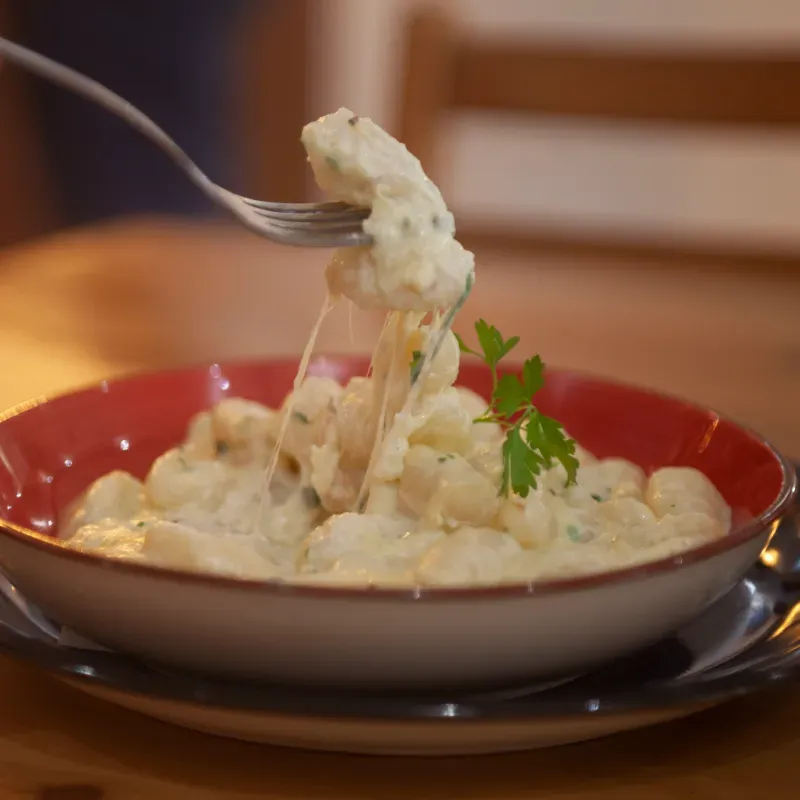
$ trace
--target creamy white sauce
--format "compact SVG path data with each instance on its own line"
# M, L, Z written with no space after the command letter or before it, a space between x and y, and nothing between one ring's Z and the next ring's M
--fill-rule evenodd
M329 305L327 301L306 348L294 387L279 411L233 397L191 420L185 442L156 461L144 483L123 472L112 472L93 484L61 527L61 535L73 547L173 568L250 578L342 585L485 585L609 571L684 551L727 534L731 511L705 475L688 468L665 468L647 476L635 465L615 458L598 461L581 448L577 484L567 488L561 466L541 476L538 488L526 498L500 496L503 435L495 425L473 423L484 402L468 390L455 387L461 353L447 324L474 277L474 259L455 239L453 219L436 187L427 179L417 159L371 121L342 109L305 127L302 138L318 183L332 198L371 208L365 227L375 240L372 247L337 252L326 273L331 300L344 296L361 308L383 308L390 314L375 351L369 377L354 378L343 388L330 379L305 376L317 332ZM412 386L411 361L421 352L422 369Z
M257 432L248 452L242 440L212 440L212 426L204 426L205 442L195 436L159 460L144 483L121 471L99 478L61 529L70 545L110 556L170 567L246 578L356 585L465 585L492 584L603 572L679 553L727 534L731 512L708 479L690 468L665 468L647 477L635 465L616 459L596 461L585 451L576 486L565 488L562 476L554 469L527 498L498 498L500 439L485 443L485 426L468 422L464 439L453 435L446 417L429 431L428 444L408 444L395 484L385 484L393 494L389 512L331 514L326 505L337 505L334 489L321 496L304 481L317 470L303 436L309 428L320 430L322 418L333 424L347 397L346 391L320 414L290 418L287 429L296 446L292 455L278 460L269 504L260 504L265 457L272 440L268 429ZM278 419L277 413L248 402L250 420ZM351 489L357 492L369 454L345 468L356 470ZM474 403L472 395L455 392L431 397L456 397L450 411L465 410L458 398ZM210 416L224 416L229 399L213 409ZM347 481L337 467L332 481ZM324 385L316 385L316 394L328 392ZM238 408L240 423L249 418ZM435 447L438 435L447 446ZM462 431L460 419L453 428Z
M408 150L369 119L358 117L346 108L340 110L304 127L302 139L318 184L333 199L372 208L364 228L375 240L372 247L343 249L335 256L326 273L330 294L347 296L360 308L431 311L452 306L463 293L467 277L474 272L474 257L456 241L454 220L437 188L426 176L418 160Z

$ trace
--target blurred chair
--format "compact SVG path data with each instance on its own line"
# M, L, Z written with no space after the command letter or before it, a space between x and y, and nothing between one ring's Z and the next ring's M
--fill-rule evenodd
M458 111L517 112L588 121L608 120L642 126L654 124L700 129L800 130L800 106L792 94L800 84L800 51L733 52L686 49L637 50L623 47L564 44L552 40L523 42L474 37L436 5L423 5L412 11L407 29L399 134L436 181L443 122ZM578 228L553 229L533 223L522 232L495 227L459 226L460 237L471 246L568 254L618 262L633 259L673 265L680 264L800 271L800 253L717 241L701 241L614 234L602 235Z
M46 168L44 149L35 118L35 111L27 92L25 76L0 64L0 247L49 231L58 224L54 186ZM0 0L0 33L13 38L17 32L6 0Z
M242 21L237 50L237 65L240 78L236 112L240 133L240 146L245 169L243 192L253 197L290 202L309 201L312 182L300 136L301 128L310 120L312 70L313 18L314 0L272 0L272 3L254 2Z

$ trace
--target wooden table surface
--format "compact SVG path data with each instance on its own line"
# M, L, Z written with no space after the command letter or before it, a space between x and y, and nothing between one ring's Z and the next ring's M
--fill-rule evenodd
M681 722L560 750L481 758L424 760L346 757L251 746L183 731L92 700L10 660L0 659L0 797L81 800L92 798L428 798L558 798L562 800L663 800L690 797L752 800L755 792L790 797L797 793L796 763L800 756L800 687L738 702ZM0 406L137 368L210 359L298 352L321 302L324 253L280 249L224 226L141 221L63 235L0 254ZM576 268L564 263L531 264L491 254L480 256L477 289L462 317L462 327L481 314L549 361L650 384L709 404L765 433L786 453L800 458L800 280L692 273L650 274L627 269ZM369 351L381 322L376 317L354 313L351 325L343 308L324 331L324 348L330 352Z

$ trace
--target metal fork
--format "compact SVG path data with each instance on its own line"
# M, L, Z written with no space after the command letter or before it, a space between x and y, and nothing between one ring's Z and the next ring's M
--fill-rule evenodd
M0 36L0 56L40 77L86 98L121 118L157 145L183 170L190 180L214 202L225 209L252 231L282 244L312 247L334 247L368 245L372 240L363 230L363 222L370 211L341 203L292 204L254 200L234 193L214 183L163 130L141 111L104 86L74 70Z

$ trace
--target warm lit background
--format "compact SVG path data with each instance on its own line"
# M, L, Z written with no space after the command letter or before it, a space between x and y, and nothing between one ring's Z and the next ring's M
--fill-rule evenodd
M242 178L236 189L264 198L293 200L314 196L297 137L302 122L344 104L402 136L441 185L457 216L459 231L479 255L479 281L469 314L494 315L550 361L641 381L707 402L763 430L800 457L800 113L800 5L794 0L419 0L277 0L270 4L254 1L236 36L230 110ZM13 70L0 68L0 245L15 245L0 262L6 307L3 359L19 369L6 371L4 399L108 371L169 362L297 350L314 314L325 254L285 252L214 224L138 223L38 238L59 229L61 217L25 81ZM55 373L31 365L38 347L70 341L97 360L82 368L64 354ZM369 349L373 324L364 322L351 343L343 320L332 328L326 349ZM0 30L14 32L13 13L0 1Z
M588 122L547 117L533 120L529 115L467 111L448 121L440 133L447 138L443 175L453 203L467 221L510 218L522 229L533 219L557 227L590 223L593 230L621 229L643 234L724 237L750 244L756 241L800 249L800 136L796 130L720 131L656 128L597 120ZM597 48L633 54L662 49L668 52L721 53L743 59L751 54L783 48L796 60L800 51L800 5L790 0L673 0L669 3L646 0L496 0L453 0L439 4L451 11L467 37L500 38L509 44L569 45L588 51ZM344 0L315 4L333 34L315 63L322 78L312 100L321 111L342 101L390 125L398 122L404 52L403 21L420 4L403 0ZM742 102L749 87L730 83L731 105ZM798 86L778 88L790 108ZM691 95L696 89L688 79L679 90ZM566 66L551 77L567 81Z

